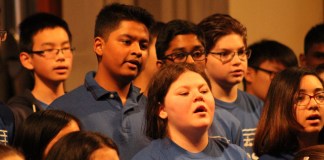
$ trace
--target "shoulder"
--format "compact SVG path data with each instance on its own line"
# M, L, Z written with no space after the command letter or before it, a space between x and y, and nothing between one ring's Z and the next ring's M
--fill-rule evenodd
M163 143L161 139L159 139L151 141L151 143L136 154L132 159L133 160L143 160L143 159L147 160L160 159L159 157L163 156L162 155L162 149L163 151L162 143Z
M67 107L65 106L70 106L72 104L76 104L81 103L87 99L89 93L87 93L87 91L84 85L82 85L77 88L67 93L60 97L55 100L50 104L49 109L59 109Z
M23 94L15 96L10 99L9 100L7 104L11 107L24 107L24 106L28 108L31 108L32 105L35 101L35 99L33 95L32 95L30 90L26 90Z
M262 100L255 96L243 91L239 90L238 93L238 98L245 103L250 104L247 106L250 106L254 108L258 108L256 109L261 110L263 108L264 102Z
M211 144L212 146L213 144L213 150L216 152L223 152L221 153L225 156L223 157L236 157L236 159L247 159L247 154L242 148L237 145L228 143L221 139L213 138L209 140Z

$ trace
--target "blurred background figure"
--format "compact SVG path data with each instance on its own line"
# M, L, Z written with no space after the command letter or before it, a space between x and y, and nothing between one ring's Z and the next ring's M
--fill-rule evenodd
M149 44L148 53L147 57L143 64L142 69L138 76L135 78L133 82L135 86L139 87L144 94L146 95L148 85L150 80L154 74L157 70L157 55L155 46L158 34L160 31L165 25L165 23L161 22L156 22L149 28L150 36L150 40Z
M244 83L245 91L251 94L256 96L265 101L266 95L268 91L271 81L276 74L281 71L287 68L294 67L298 67L298 61L296 56L292 50L287 46L279 42L272 40L262 40L251 45L247 48L251 49L252 53L248 61L248 69L245 75Z
M300 61L300 63L302 67L307 67L313 69L314 69L319 65L323 63L324 63L324 23L320 23L322 24L319 24L310 29L305 37L304 42L304 53L299 55Z

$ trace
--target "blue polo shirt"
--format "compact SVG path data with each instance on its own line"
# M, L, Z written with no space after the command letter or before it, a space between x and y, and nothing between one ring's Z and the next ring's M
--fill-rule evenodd
M248 160L247 154L242 148L238 146L233 144L229 144L223 140L212 138L214 139L209 139L207 147L202 151L198 153L192 153L186 150L179 146L168 138L158 139L152 141L151 144L134 156L132 160L190 160L194 159L205 160Z
M224 109L233 114L240 122L242 128L243 140L244 149L252 160L257 160L258 158L253 151L253 146L256 129L260 118L263 107L263 101L255 96L252 95L247 93L240 90L238 90L238 92L237 99L233 102L230 103L222 101L218 99L216 99L216 106L220 108Z
M49 109L53 109L62 110L71 114L79 118L85 130L93 131L102 133L112 138L119 148L121 160L128 160L144 147L149 144L149 141L144 134L144 115L146 102L146 98L141 94L139 89L132 85L131 85L126 102L125 106L123 106L120 98L116 91L108 91L103 88L94 80L95 72L86 73L85 84L73 90L61 97L55 100L49 107Z
M220 138L225 140L230 143L236 144L242 148L244 148L242 130L240 122L234 115L222 108L220 108L216 106L215 110L214 119L212 125L210 126L209 133L209 137L212 138Z

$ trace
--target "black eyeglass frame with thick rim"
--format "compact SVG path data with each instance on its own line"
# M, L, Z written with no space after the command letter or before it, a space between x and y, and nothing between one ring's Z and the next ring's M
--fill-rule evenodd
M27 53L32 54L36 54L41 55L49 59L52 59L55 58L61 51L64 56L68 55L65 53L71 53L71 56L67 56L66 58L71 58L73 54L73 52L77 49L74 47L67 47L65 48L55 49L51 49L36 51L26 51ZM53 53L50 53L51 52ZM47 53L49 54L46 54Z
M202 61L206 60L207 55L205 51L200 51L201 57L198 58L200 59L196 59L196 56L193 56L193 55L195 51L193 52L187 52L173 53L165 56L161 59L162 61L169 60L173 62L186 62L188 58L189 54L191 56L194 61ZM182 54L184 56L185 56L183 60L180 60L176 61L177 57L173 58L170 57L174 56L179 55ZM200 50L195 50L198 51Z
M236 54L237 54L240 60L243 61L247 61L250 57L252 53L252 50L250 49L243 49L245 50L233 51L227 51L213 52L211 51L207 53L215 57L215 56L219 56L215 58L219 59L223 64L224 62L224 64L229 62L232 61ZM224 59L223 57L229 55L231 56L225 60Z
M270 79L273 79L278 72L272 71L265 69L255 66L248 66L256 70L259 70L264 72L268 74L269 74Z

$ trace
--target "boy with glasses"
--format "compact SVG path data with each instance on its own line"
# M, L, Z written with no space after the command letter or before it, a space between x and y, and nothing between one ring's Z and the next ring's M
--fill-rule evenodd
M193 63L203 69L205 68L206 59L205 48L205 44L204 37L202 31L198 27L198 26L190 22L182 20L175 20L168 22L165 26L160 32L157 38L156 48L157 50L158 66L173 63ZM234 116L227 111L223 109L216 106L214 119L212 125L209 130L209 136L213 138L221 138L226 141L243 147L243 140L241 128L240 123Z
M22 95L15 96L8 101L8 104L14 112L16 129L31 113L42 110L45 110L56 98L65 94L64 82L70 74L72 67L73 54L72 53L73 49L71 45L72 37L67 23L60 18L50 14L44 13L38 13L24 19L19 27L20 29L20 39L19 43L20 55L20 61L23 67L24 67L32 72L34 79L34 86L31 91L27 89Z
M283 44L273 40L263 40L253 44L248 47L253 53L248 60L248 67L247 72L245 75L244 83L245 91L260 98L261 100L265 101L268 90L271 82L275 75L279 72L287 68L294 67L298 67L298 63L297 58L293 51L290 48Z
M93 48L98 60L98 71L89 71L85 77L84 84L54 101L50 106L51 109L56 109L65 111L72 114L81 120L84 129L92 131L100 132L112 138L119 148L121 160L129 160L141 149L148 145L149 141L143 132L144 112L146 103L145 98L140 92L140 89L134 86L132 82L139 73L144 59L147 55L149 43L149 29L154 21L152 15L145 10L139 7L128 5L114 3L104 7L98 14L95 24L95 31Z
M241 123L243 138L244 148L251 159L258 159L253 153L252 149L255 131L259 120L263 104L261 100L256 97L246 93L238 89L238 85L242 82L245 73L247 69L247 61L251 54L251 51L247 49L247 35L246 28L238 21L228 15L218 14L214 14L202 20L198 25L204 33L205 37L207 58L206 67L206 71L212 83L212 92L216 100L216 106L225 109L234 115Z

